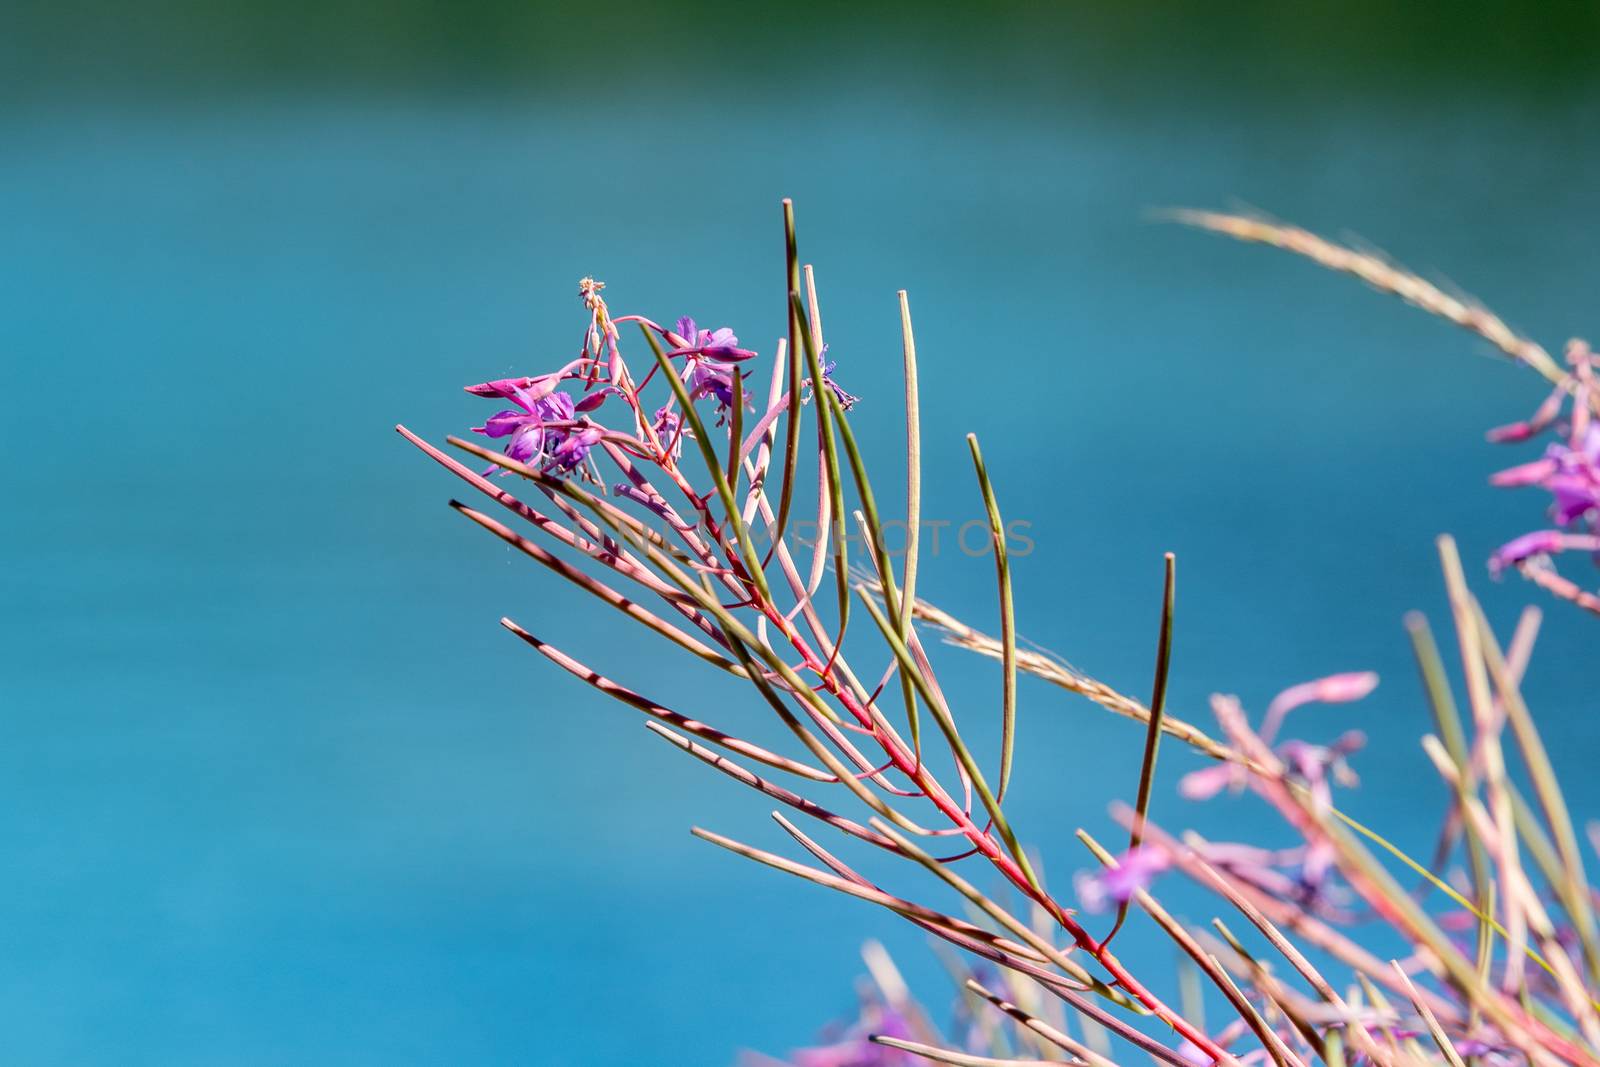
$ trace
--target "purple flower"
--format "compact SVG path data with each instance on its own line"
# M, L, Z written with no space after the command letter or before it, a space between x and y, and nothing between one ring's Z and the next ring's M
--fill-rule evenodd
M1600 509L1600 480L1590 474L1555 474L1544 484L1553 497L1552 518L1559 526L1569 526L1581 517Z
M832 376L837 362L830 361L823 364L822 369L823 382L833 394L843 410L848 411L859 401L859 397L849 393L839 386Z
M1158 874L1170 867L1170 859L1164 851L1144 844L1127 852L1115 861L1115 865L1093 873L1079 872L1075 879L1075 888L1080 901L1087 911L1096 912L1107 910L1109 906L1125 904L1141 890L1146 889Z
M699 360L694 360L689 371L690 397L696 400L706 396L711 396L715 398L720 409L725 410L730 409L734 402L732 376L734 372L729 368Z
M1273 854L1234 845L1207 845L1206 859L1256 887L1332 919L1343 895L1331 877L1337 871L1335 850L1327 839L1311 838L1302 846ZM1364 747L1367 738L1360 730L1348 730L1328 746L1295 739L1280 741L1272 751L1282 763L1284 776L1305 786L1317 811L1331 811L1333 785L1356 786L1359 780L1348 762L1350 755ZM1268 745L1288 712L1310 703L1338 703L1361 699L1375 688L1379 678L1370 672L1348 672L1305 682L1282 691L1271 703L1258 738ZM1180 793L1188 799L1206 799L1231 786L1238 790L1254 783L1252 773L1237 763L1226 762L1188 774L1180 781ZM1248 730L1235 698L1213 697L1213 705L1226 726L1237 716L1236 728ZM1298 868L1292 874L1278 868Z
M1581 342L1569 346L1568 361L1574 368L1572 389L1567 384L1553 391L1530 420L1489 431L1491 441L1523 441L1553 426L1562 439L1550 445L1539 459L1498 472L1490 478L1491 484L1507 487L1538 486L1551 495L1550 517L1555 526L1577 530L1567 534L1560 530L1537 530L1512 540L1494 552L1489 561L1490 574L1498 577L1507 567L1563 551L1594 549L1588 544L1600 530L1600 423L1596 423L1589 412L1598 392L1594 375L1595 358ZM1559 422L1563 406L1570 400L1570 405L1565 422Z
M558 470L569 471L575 468L586 459L591 448L603 438L603 432L599 427L590 425L564 436L552 449L550 457L550 466Z
M818 355L821 366L821 375L822 383L833 395L843 410L848 411L859 402L860 398L846 391L832 378L836 367L836 361L826 360L829 345L823 344L821 351Z
M1380 679L1374 672L1346 672L1298 684L1279 693L1270 704L1264 718L1260 734L1263 741L1271 745L1285 716L1293 710L1310 703L1344 703L1362 699L1375 689Z
M1346 672L1298 684L1280 692L1270 704L1259 733L1261 740L1270 746L1287 714L1310 703L1342 703L1362 699L1374 690L1380 680L1373 672ZM1348 755L1363 746L1366 737L1358 731L1351 731L1342 736L1333 746L1314 746L1301 741L1285 741L1276 750L1281 758L1309 782L1320 782L1330 773L1339 784L1353 784L1356 779L1345 761ZM1209 799L1226 788L1242 789L1248 780L1248 772L1237 763L1225 762L1187 774L1179 782L1179 792L1187 799Z
M1185 774L1179 783L1179 792L1185 799L1196 800L1210 799L1226 788L1242 789L1247 779L1247 772L1236 763L1224 762Z
M1332 745L1326 746L1295 740L1286 741L1278 747L1277 753L1291 769L1310 785L1321 786L1330 778L1340 786L1353 787L1359 784L1359 779L1349 765L1348 757L1365 746L1366 734L1359 730L1351 730L1341 735Z
M1518 1062L1508 1046L1473 1037L1464 1037L1452 1040L1452 1044L1458 1055L1468 1058L1480 1058L1496 1065Z
M550 392L543 395L521 388L517 381L503 380L475 388L498 390L478 394L506 396L519 406L515 409L502 410L487 419L483 425L472 429L491 438L510 437L504 448L505 455L523 464L536 464L542 461L547 450L558 443L563 434L560 429L548 427L551 422L566 422L574 417L573 399L566 393Z
M681 417L667 405L656 410L653 432L671 460L675 462L681 455L683 444L681 429L682 422Z
M1499 487L1514 487L1539 485L1558 471L1557 459L1547 457L1497 472L1489 477L1490 484Z
M1582 435L1573 441L1573 446L1591 464L1600 463L1600 424L1591 421Z
M736 362L755 357L755 352L738 347L738 340L730 328L725 327L714 330L700 330L692 318L686 316L678 320L673 331L664 331L668 341L675 346L670 356L700 356L723 362Z
M583 462L592 447L602 439L603 431L594 425L572 426L577 410L570 394L552 391L559 375L547 375L540 378L506 379L466 387L476 395L504 397L513 401L518 407L497 412L473 431L494 439L509 438L503 451L510 458L522 464L569 472ZM600 403L591 396L583 401L590 409ZM496 468L491 467L485 474L493 473Z
M1490 557L1489 566L1492 575L1497 577L1507 568L1531 558L1561 551L1563 539L1562 532L1554 530L1538 530L1518 537L1497 549Z
M1296 740L1285 741L1276 751L1291 772L1304 781L1318 810L1326 813L1332 806L1332 789L1329 780L1350 788L1360 783L1347 761L1348 756L1365 745L1366 735L1357 729L1345 733L1329 747ZM1335 853L1331 843L1323 838L1309 842L1303 853L1300 874L1300 889L1308 902L1325 894L1329 875L1335 867Z
M734 368L698 358L691 358L686 379L691 400L697 400L709 396L716 401L716 425L723 425L735 402L734 393L734 377L740 373Z

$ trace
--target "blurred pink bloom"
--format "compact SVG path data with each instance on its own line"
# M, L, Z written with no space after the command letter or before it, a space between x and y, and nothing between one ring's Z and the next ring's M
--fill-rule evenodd
M1269 706L1260 731L1261 740L1270 745L1287 713L1310 703L1344 703L1361 699L1370 694L1379 683L1378 676L1372 672L1349 672L1330 676L1293 686L1278 694Z
M1569 347L1567 359L1574 371L1571 379L1553 391L1530 420L1489 431L1491 442L1523 442L1552 427L1561 439L1547 448L1543 457L1493 474L1490 483L1502 487L1540 486L1551 495L1550 517L1556 527L1577 529L1532 531L1501 546L1489 558L1490 573L1497 578L1505 569L1531 559L1572 550L1596 551L1600 546L1600 440L1600 423L1596 423L1590 410L1598 393L1594 374L1595 358L1584 344L1576 342ZM1558 421L1569 402L1566 421Z
M1520 465L1500 471L1490 476L1490 484L1500 487L1511 487L1537 485L1556 472L1557 464L1553 459L1545 458Z
M1198 800L1211 799L1223 790L1231 787L1236 791L1242 789L1246 781L1246 771L1235 763L1225 762L1186 774L1179 782L1179 793L1187 799Z
M725 327L714 330L698 329L694 319L686 316L677 320L674 331L662 331L675 347L670 356L701 356L723 362L743 361L755 357L755 352L738 347L738 339L730 328Z
M1507 568L1532 558L1568 551L1600 551L1600 536L1589 534L1570 534L1557 530L1547 529L1534 531L1516 538L1497 549L1491 556L1489 563L1491 574L1497 577Z
M1095 872L1079 872L1075 879L1075 889L1084 908L1091 912L1105 911L1111 906L1127 903L1141 890L1147 888L1157 875L1167 869L1171 862L1165 851L1147 845L1134 848L1116 859L1115 865Z

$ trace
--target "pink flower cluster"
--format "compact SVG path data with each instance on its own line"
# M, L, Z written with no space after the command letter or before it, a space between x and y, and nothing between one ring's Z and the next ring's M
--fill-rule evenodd
M1585 343L1573 340L1566 353L1573 373L1555 388L1530 419L1495 428L1486 435L1493 442L1515 443L1530 440L1548 431L1558 436L1541 458L1500 471L1491 477L1491 484L1503 487L1539 487L1550 494L1552 527L1531 531L1501 546L1489 559L1490 571L1497 576L1509 567L1548 573L1552 556L1569 551L1600 553L1600 423L1595 422L1595 409L1600 400L1595 381L1596 358Z

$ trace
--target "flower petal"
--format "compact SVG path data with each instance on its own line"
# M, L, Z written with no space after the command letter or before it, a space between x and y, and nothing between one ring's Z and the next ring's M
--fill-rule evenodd
M483 426L473 427L473 432L481 433L492 438L497 438L511 434L532 422L538 422L535 418L524 412L516 410L502 410L486 420Z

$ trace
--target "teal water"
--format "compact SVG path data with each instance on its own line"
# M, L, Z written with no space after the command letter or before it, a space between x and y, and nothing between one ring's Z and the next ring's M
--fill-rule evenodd
M1376 668L1386 682L1364 705L1304 715L1312 737L1359 725L1373 736L1353 809L1421 847L1438 797L1413 740L1426 726L1398 620L1411 607L1444 619L1431 538L1452 530L1470 562L1538 521L1538 502L1486 489L1485 474L1510 460L1480 435L1538 403L1539 383L1443 324L1303 263L1149 220L1151 207L1245 203L1326 232L1360 234L1421 271L1447 276L1552 347L1593 325L1597 86L1569 60L1588 24L1503 22L1477 8L1469 25L1180 14L812 14L798 31L731 9L592 15L632 29L613 66L588 65L580 16L434 13L404 25L238 13L209 22L170 4L164 17L126 25L29 9L8 41L10 91L0 115L0 327L6 520L0 527L0 856L0 1026L25 1063L728 1063L745 1046L781 1052L851 1005L856 945L882 935L935 1005L947 997L928 951L885 918L717 853L686 835L693 822L777 846L760 801L657 744L632 717L540 663L494 625L503 613L730 729L762 721L751 702L570 597L444 508L462 490L390 431L397 420L440 438L484 414L460 384L562 362L583 328L573 282L597 273L616 308L726 323L766 354L783 322L778 198L795 197L842 382L864 398L857 422L891 486L899 473L897 288L910 289L923 359L930 516L980 515L961 435L979 432L1009 516L1028 521L1036 549L1016 564L1021 629L1114 685L1147 686L1162 550L1181 559L1174 706L1203 721L1206 693L1233 690L1259 708L1279 686L1336 670ZM1138 736L1086 705L1032 684L1024 688L1016 818L1062 880L1081 863L1070 836L1132 787ZM1553 607L1526 687L1581 812L1596 812L1593 623ZM925 564L927 594L982 625L994 614L989 563L946 552ZM942 652L943 677L975 719L994 706L993 667ZM1169 789L1157 809L1231 832L1277 832L1245 803L1181 813ZM1475 572L1497 622L1507 626L1532 592Z

